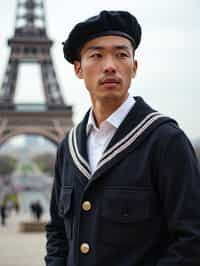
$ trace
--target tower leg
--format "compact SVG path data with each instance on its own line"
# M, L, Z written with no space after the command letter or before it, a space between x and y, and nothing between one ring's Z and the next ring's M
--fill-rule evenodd
M41 67L42 77L45 94L47 100L47 104L49 107L59 105L63 106L64 104L59 85L57 81L57 80L53 64L51 59L48 61L46 61L41 63Z
M12 53L10 57L11 58L9 58L3 81L0 93L0 106L3 107L5 106L6 108L11 107L13 106L14 102L14 98L16 87L17 78L18 70L18 61L12 59Z

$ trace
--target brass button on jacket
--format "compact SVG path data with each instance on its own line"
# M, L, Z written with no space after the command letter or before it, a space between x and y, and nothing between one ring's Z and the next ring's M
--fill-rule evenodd
M92 205L90 201L84 201L82 204L82 209L85 211L90 211L92 207Z
M80 249L81 253L85 254L89 253L90 249L90 247L88 243L83 243L80 245Z

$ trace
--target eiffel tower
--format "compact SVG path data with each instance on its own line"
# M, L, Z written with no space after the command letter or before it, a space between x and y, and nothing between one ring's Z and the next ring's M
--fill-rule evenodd
M14 36L8 40L8 45L10 48L10 53L0 92L0 144L12 137L21 134L39 134L49 139L55 143L58 143L72 126L72 107L65 104L61 92L57 79L50 51L53 44L52 40L49 39L46 29L46 24L43 0L17 0L17 7L15 27ZM15 104L14 101L19 65L22 63L39 64L41 71L42 82L45 98L45 104Z

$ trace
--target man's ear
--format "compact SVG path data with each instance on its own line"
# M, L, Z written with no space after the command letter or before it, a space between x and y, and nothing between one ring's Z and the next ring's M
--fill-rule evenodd
M137 60L134 59L133 68L132 78L135 78L137 70L138 64Z
M79 61L75 61L73 62L74 68L74 69L76 76L80 79L82 79L83 78L81 66L81 62Z

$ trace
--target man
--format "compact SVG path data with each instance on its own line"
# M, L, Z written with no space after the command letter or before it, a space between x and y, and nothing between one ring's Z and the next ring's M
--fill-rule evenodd
M46 266L52 266L184 266L200 266L200 174L196 157L189 141L175 121L156 112L139 97L132 98L128 93L132 79L136 76L137 64L135 57L135 51L141 40L141 28L136 18L127 12L119 11L102 11L99 15L91 18L75 26L64 44L64 54L66 59L74 65L75 72L77 77L83 79L91 97L92 106L80 124L74 127L58 147L54 181L51 204L51 220L47 227L47 247Z

